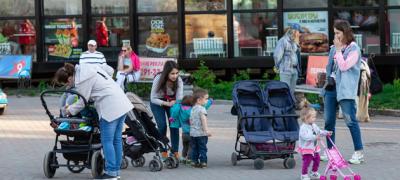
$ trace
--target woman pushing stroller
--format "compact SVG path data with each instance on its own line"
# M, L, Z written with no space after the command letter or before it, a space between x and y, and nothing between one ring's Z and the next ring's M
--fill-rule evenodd
M55 81L62 84L66 84L71 87L74 87L77 92L81 94L84 98L93 100L96 110L99 115L100 122L99 122L101 134L101 141L105 158L105 173L95 179L117 179L120 175L120 167L122 159L122 130L126 115L127 112L131 110L133 106L122 90L107 73L99 66L91 64L84 64L73 66L72 64L66 63L62 68L58 69L55 75ZM66 107L66 115L74 115L80 112L85 107L81 99L79 101Z

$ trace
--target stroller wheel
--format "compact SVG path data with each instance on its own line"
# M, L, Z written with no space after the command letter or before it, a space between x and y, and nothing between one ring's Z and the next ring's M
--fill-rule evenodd
M294 158L288 157L290 158L285 158L283 164L286 169L292 169L296 166L296 162Z
M335 175L330 175L330 180L337 180L337 176Z
M43 161L43 167L44 173L47 178L51 178L54 177L57 167L58 163L54 152L51 151L47 153L46 154ZM56 161L53 161L54 160Z
M103 171L104 167L104 160L101 154L100 150L93 152L91 159L91 173L93 178L95 178L101 175Z
M263 169L264 165L264 161L260 158L256 158L254 161L254 168L258 170Z
M75 173L79 173L83 171L85 168L83 163L81 166L79 161L73 161L73 165L71 165L71 161L69 159L67 162L67 167L70 172Z
M175 164L173 158L172 157L168 157L164 162L167 168L170 169L174 168Z
M129 163L127 158L125 157L124 157L121 162L121 167L119 168L124 169L126 169L128 167Z
M354 175L354 180L361 180L361 176L359 175Z
M140 158L133 160L132 158L131 162L132 166L137 167L143 167L145 163L145 158L143 156L139 157Z
M320 176L320 180L327 180L327 177L325 176Z
M149 167L150 171L154 172L157 171L161 171L163 166L161 161L157 159L154 159L149 162Z
M237 160L238 160L236 152L233 152L231 155L231 162L233 166L236 166L237 164Z

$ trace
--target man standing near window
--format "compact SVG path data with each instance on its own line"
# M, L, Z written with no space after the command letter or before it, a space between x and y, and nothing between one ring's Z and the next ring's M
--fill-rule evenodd
M106 64L106 60L104 54L100 52L96 51L97 45L96 41L94 40L89 40L87 46L88 44L88 51L83 52L80 57L79 64L87 63L92 64L97 64L101 66L110 76L112 76L114 72L113 68L112 68Z

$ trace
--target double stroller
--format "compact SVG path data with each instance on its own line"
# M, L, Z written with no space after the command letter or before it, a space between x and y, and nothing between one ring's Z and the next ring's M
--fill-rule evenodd
M153 120L153 115L141 99L134 93L129 92L125 94L127 95L134 107L128 114L125 123L127 127L123 133L123 147L124 155L123 162L120 168L124 169L128 167L128 161L127 156L131 159L132 166L136 167L140 167L144 166L145 162L144 153L156 152L153 158L149 163L149 169L154 172L155 171L161 171L163 167L163 162L168 169L177 168L179 164L179 160L175 157L169 157L163 160L161 159L160 154L160 150L167 150L171 149L168 138L160 134Z
M262 169L264 166L264 160L281 158L284 159L283 164L285 168L290 169L295 167L296 162L293 156L295 152L295 146L299 133L298 117L295 113L295 104L294 99L287 84L279 81L268 81L247 80L235 82L233 90L233 103L232 114L238 116L237 131L237 135L235 145L235 152L232 153L231 158L232 165L236 165L238 160L247 159L254 159L254 169Z
M56 134L55 143L52 150L46 153L43 162L43 167L44 173L47 178L53 178L57 169L61 167L66 167L73 173L80 173L86 168L91 169L91 173L94 178L102 174L104 167L104 160L101 152L100 135L98 125L98 115L93 107L86 100L83 96L76 92L71 90L67 90L63 91L59 90L49 90L43 92L40 97L41 99L42 105L50 119L50 124ZM84 102L85 107L78 116L71 117L63 117L61 114L58 118L52 114L45 99L61 93L67 93L75 95ZM66 164L61 163L56 155L61 153L66 161ZM69 128L61 128L62 124L67 124ZM83 125L89 128L80 128L79 125Z

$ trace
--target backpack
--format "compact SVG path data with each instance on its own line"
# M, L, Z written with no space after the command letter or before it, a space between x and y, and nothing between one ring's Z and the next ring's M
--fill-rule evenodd
M370 69L371 77L370 89L370 93L374 95L374 94L378 94L378 93L382 92L383 88L383 84L379 77L376 67L373 61L374 55L370 55L367 62Z

